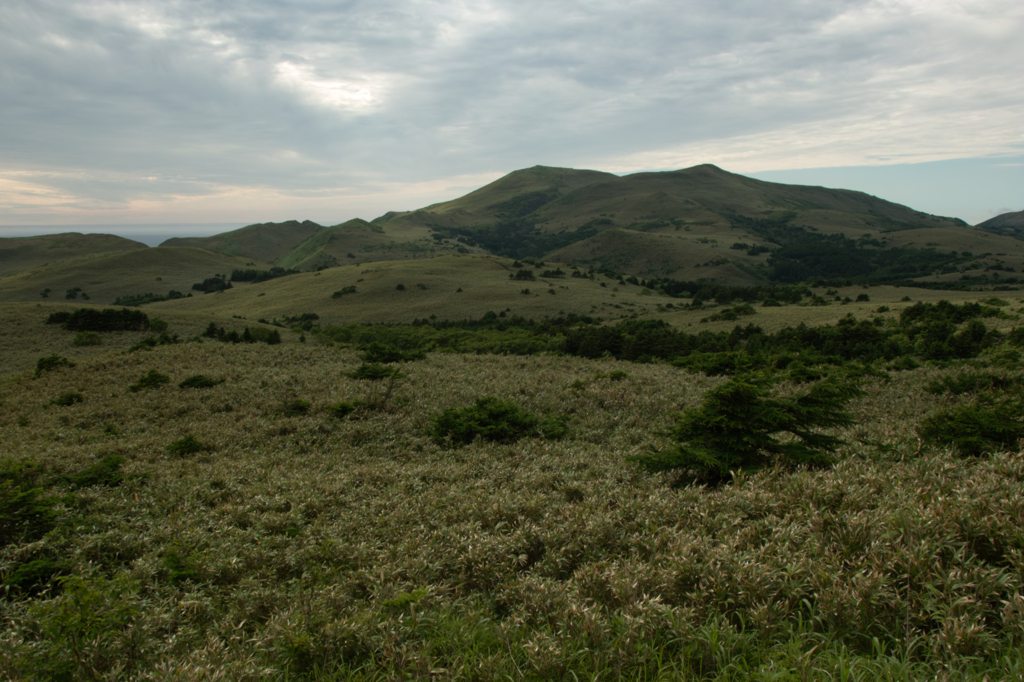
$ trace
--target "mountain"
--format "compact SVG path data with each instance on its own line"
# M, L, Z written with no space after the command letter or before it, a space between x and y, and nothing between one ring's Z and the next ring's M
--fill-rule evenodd
M798 277L861 276L873 269L881 269L889 279L937 273L950 259L933 254L894 264L894 256L881 256L869 250L891 250L891 235L906 232L915 236L907 241L935 241L918 236L917 231L961 231L969 227L959 219L929 215L861 192L765 182L727 172L711 164L676 171L640 173L621 177L593 171L538 167L517 171L459 199L400 214L387 214L373 222L387 230L392 226L415 223L468 247L512 258L538 258L600 269L605 268L644 277L703 278L746 284L792 280ZM795 261L814 259L812 267L797 267ZM942 251L941 240L928 247Z
M999 215L976 225L978 229L996 234L1013 237L1019 239L1024 239L1024 211L1019 211Z
M93 256L106 253L132 251L148 248L145 244L113 235L97 234L63 233L59 234L29 237L9 238L0 238L0 277L49 263Z
M208 237L196 238L173 238L161 243L159 247L193 247L259 261L271 263L323 228L320 224L308 220L300 222L293 220L287 222L254 224L235 230Z

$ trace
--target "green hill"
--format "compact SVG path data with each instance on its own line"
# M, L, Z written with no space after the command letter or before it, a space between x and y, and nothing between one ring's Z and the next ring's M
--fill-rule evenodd
M287 269L314 270L325 267L369 261L401 260L434 256L446 251L443 244L431 238L429 229L408 226L392 229L390 233L379 226L360 219L354 219L341 224L321 229L275 260L274 264Z
M997 234L1013 237L1019 239L1024 239L1024 211L1019 211L999 215L981 223L976 226L978 229Z
M300 222L293 220L279 223L266 223L250 225L236 230L208 237L196 238L172 238L162 243L159 247L193 247L259 261L271 263L324 227L309 220Z
M115 252L134 251L148 248L145 244L113 235L97 234L63 233L59 234L12 238L0 238L0 277L46 264Z
M229 276L234 269L269 269L269 264L195 248L175 247L161 247L127 251L38 266L0 279L0 301L42 301L41 292L49 289L47 300L64 301L67 292L77 288L76 298L99 304L110 304L120 297L150 293L165 296L171 289L188 295L193 284L218 274Z

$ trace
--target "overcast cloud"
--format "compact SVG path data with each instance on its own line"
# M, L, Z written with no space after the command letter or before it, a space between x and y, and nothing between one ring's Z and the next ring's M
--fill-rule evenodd
M453 198L512 170L537 164L592 168L620 173L676 168L710 162L739 173L839 166L863 166L1024 155L1024 4L1017 0L778 0L772 3L722 0L551 1L308 0L300 2L3 0L0 11L0 223L243 222L308 217L328 224ZM1020 211L1024 197L1018 193L1002 202Z

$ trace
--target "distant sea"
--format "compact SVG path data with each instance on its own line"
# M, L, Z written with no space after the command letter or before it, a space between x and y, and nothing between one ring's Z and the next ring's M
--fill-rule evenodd
M102 224L80 225L0 225L0 237L21 237L76 232L81 233L112 234L146 244L152 247L172 238L179 237L206 237L244 227L248 223L162 223L158 224Z

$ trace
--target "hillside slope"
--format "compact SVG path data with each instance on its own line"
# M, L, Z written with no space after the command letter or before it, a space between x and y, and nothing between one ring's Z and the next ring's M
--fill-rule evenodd
M984 231L1002 235L1014 237L1018 239L1024 239L1024 211L1019 211L999 215L976 225L977 228Z
M118 297L149 293L165 295L172 289L188 295L193 284L218 274L229 276L234 269L269 269L270 265L202 249L179 247L157 247L96 256L40 266L0 279L0 301L42 301L41 292L47 289L51 290L46 299L65 301L65 291L79 288L78 296L95 304L111 304Z
M292 220L287 222L254 224L235 230L208 237L196 238L173 238L161 243L159 247L193 247L268 263L272 262L323 228L320 224L308 220L300 222Z
M30 237L0 238L0 277L53 262L71 260L99 254L149 249L145 244L114 235L98 234L64 233Z

